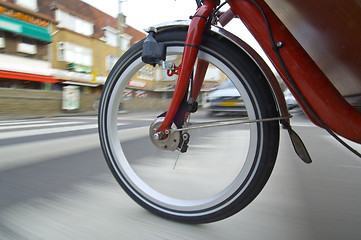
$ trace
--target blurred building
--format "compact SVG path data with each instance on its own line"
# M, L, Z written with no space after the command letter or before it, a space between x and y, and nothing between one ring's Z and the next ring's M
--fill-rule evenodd
M176 74L169 76L166 70L158 66L154 67L150 65L145 65L135 74L128 84L124 96L125 100L129 100L132 98L147 98L158 99L162 101L169 100L173 97L173 95L178 77ZM218 69L210 64L208 67L202 87L199 101L202 101L202 96L217 86L228 78ZM177 66L179 66L181 62L181 55L170 55L166 57L168 61L174 61Z
M126 24L125 16L121 14L117 18L109 15L80 0L0 0L0 114L44 114L63 111L64 96L60 93L67 86L76 86L80 91L80 100L79 111L91 111L98 99L104 83L111 69L119 57L131 46L140 40L146 37L145 33L139 31ZM144 107L147 102L153 101L155 108L172 98L178 76L168 76L167 71L157 67L146 65L137 72L131 79L124 93L125 106L132 108ZM210 66L203 86L201 96L227 78L211 65ZM180 55L168 58L180 66Z
M82 86L88 86L88 89L101 89L96 87L103 84L112 67L123 52L136 42L144 38L146 35L123 23L119 27L117 18L111 16L79 0L60 0L56 1L50 0L39 0L39 12L40 12L55 19L59 23L52 29L53 35L53 41L51 51L52 60L52 65L54 69L53 76L66 84L76 84Z
M37 89L44 88L58 82L57 78L52 77L51 71L50 44L52 42L51 31L58 23L51 17L38 12L38 7L36 1L18 1L14 5L14 1L0 1L0 83L0 87L15 88L30 88Z
M76 85L81 86L84 92L99 92L111 68L123 52L136 42L145 37L145 34L123 23L119 27L117 18L111 16L79 0L10 0L6 1L0 0L0 87L55 90L60 89L65 85Z

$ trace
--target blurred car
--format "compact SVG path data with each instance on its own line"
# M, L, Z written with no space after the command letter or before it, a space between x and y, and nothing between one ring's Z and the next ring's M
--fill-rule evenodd
M208 107L208 110L212 113L235 113L246 114L247 112L242 98L240 94L233 84L230 80L226 80L226 81L222 83L214 90L209 93L206 99Z
M284 94L287 106L289 110L293 109L299 106L297 101L292 94L289 89L286 89L284 92Z

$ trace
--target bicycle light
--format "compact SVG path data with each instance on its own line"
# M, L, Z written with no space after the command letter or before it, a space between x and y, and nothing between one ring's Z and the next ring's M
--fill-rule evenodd
M157 30L153 27L148 30L149 34L146 38L143 44L142 61L147 64L150 64L154 66L160 62L161 61L166 59L166 48L164 44L165 43L159 43L155 40L154 36Z

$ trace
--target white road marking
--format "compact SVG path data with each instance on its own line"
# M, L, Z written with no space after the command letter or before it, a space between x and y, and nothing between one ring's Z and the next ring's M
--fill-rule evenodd
M35 129L23 131L9 132L0 134L0 140L7 139L22 137L34 136L47 134L65 132L80 130L84 130L88 129L97 128L99 124L88 124L84 125L81 125L65 127L51 128L39 129Z
M13 121L11 122L7 121L5 122L0 122L0 126L18 125L34 124L47 123L53 122L51 121Z
M96 148L100 148L99 137L97 133L87 134L63 138L23 143L0 147L0 171L3 170L15 168L21 166L44 161L62 156L66 156ZM148 134L148 127L138 127L134 128L119 130L119 141L127 141L139 138L144 137Z
M23 128L43 127L57 126L66 125L71 125L80 124L83 122L56 122L58 123L51 122L53 123L39 122L41 123L25 124L19 125L17 124L13 126L0 126L0 131L3 130L9 130Z

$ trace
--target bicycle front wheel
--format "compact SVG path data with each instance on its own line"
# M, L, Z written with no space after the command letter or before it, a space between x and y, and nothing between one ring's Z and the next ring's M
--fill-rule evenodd
M204 223L220 220L232 215L248 205L260 192L269 178L277 156L279 136L279 123L276 121L227 126L221 123L240 116L247 119L261 119L277 117L277 112L271 91L262 73L246 53L241 52L232 45L207 33L197 58L209 63L205 84L214 85L220 82L227 83L228 87L208 94L208 101L202 101L202 107L196 113L191 115L188 125L195 128L188 131L190 138L186 152L164 150L154 145L150 128L168 106L175 79L169 78L161 68L145 65L141 60L142 42L135 45L122 56L110 73L102 94L99 113L99 131L101 146L110 169L122 188L139 204L157 215L178 221L190 223ZM179 63L182 54L186 31L177 29L161 32L156 35L157 40L167 45L167 60ZM218 127L206 128L196 128L204 122L217 122ZM181 144L177 141L181 136L175 132L170 141L163 145ZM209 115L214 107L218 112L227 111L240 114Z

